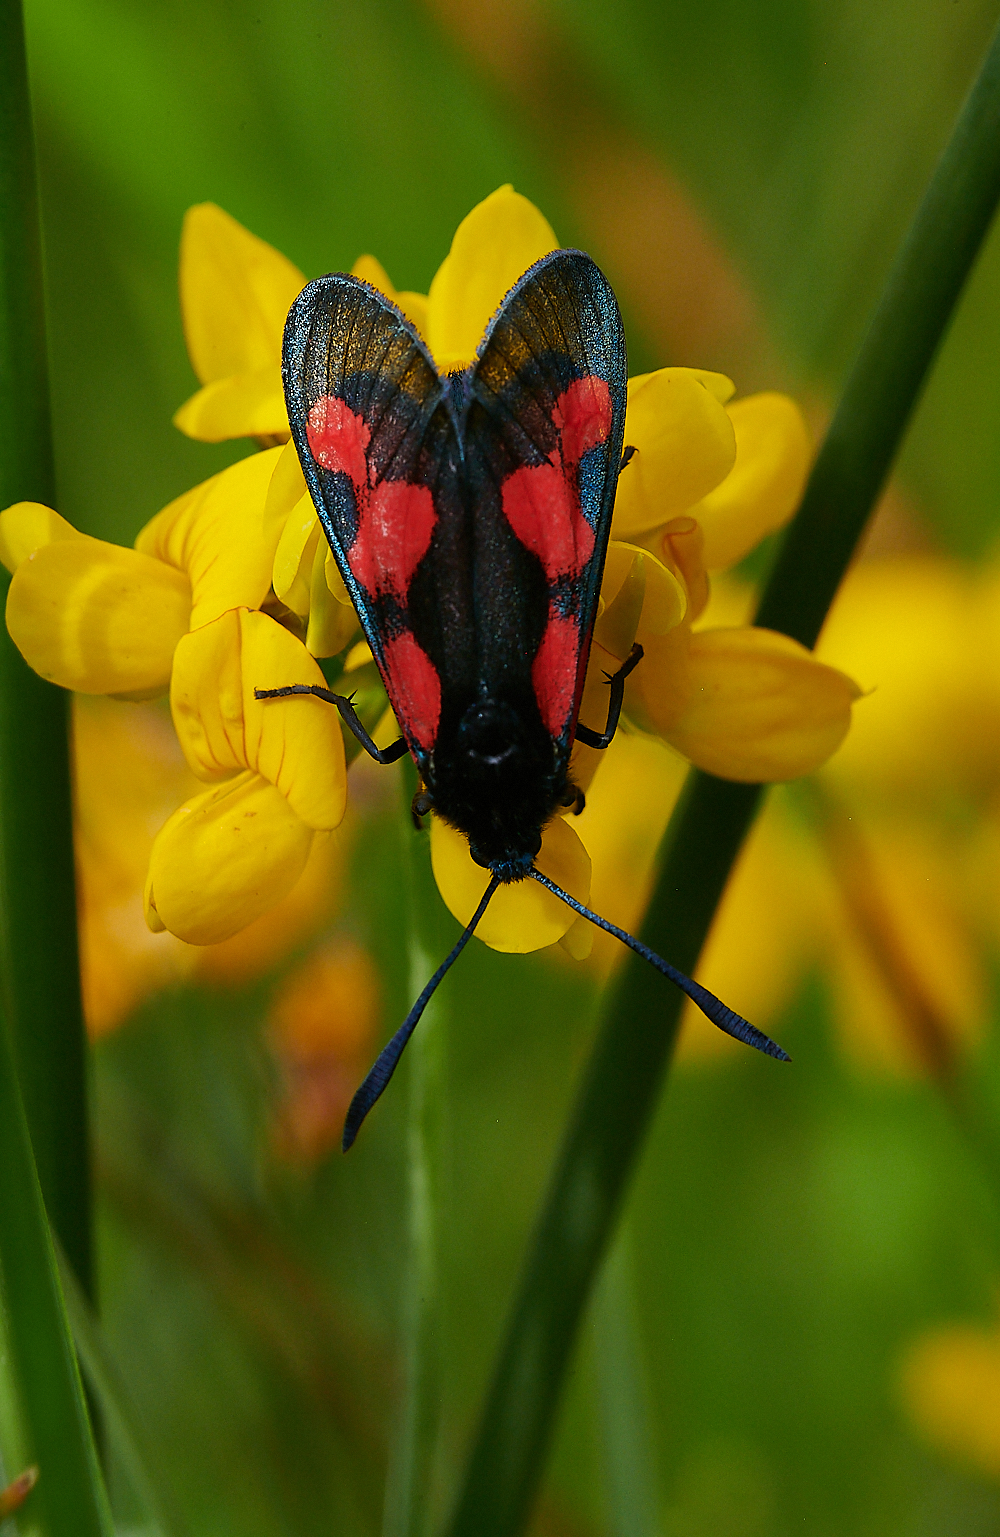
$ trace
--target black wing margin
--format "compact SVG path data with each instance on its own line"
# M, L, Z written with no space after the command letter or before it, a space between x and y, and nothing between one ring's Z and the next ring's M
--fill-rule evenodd
M282 369L289 420L306 483L407 739L419 760L432 746L436 723L435 667L414 642L408 600L414 570L427 551L436 517L433 492L454 437L447 411L441 408L443 386L425 343L397 307L368 283L347 274L332 274L310 282L293 304L285 326Z

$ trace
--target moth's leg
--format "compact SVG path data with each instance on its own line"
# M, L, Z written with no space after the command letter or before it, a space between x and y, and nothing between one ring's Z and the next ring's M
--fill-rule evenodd
M623 703L625 678L631 673L643 656L643 648L637 643L633 645L629 656L619 669L612 675L606 675L611 691L607 721L605 731L599 734L580 722L577 723L575 736L577 740L590 747L603 750L609 746L616 732Z
M634 446L629 445L624 448L621 459L619 469L619 476L633 458L637 451Z
M433 795L422 785L414 795L411 804L411 816L416 830L421 830L423 825L422 819L430 812L434 804Z
M585 795L582 789L572 784L568 784L559 800L559 804L564 807L572 808L574 815L580 815L585 808Z
M347 697L339 695L319 685L292 685L268 690L254 689L255 699L279 698L311 695L335 706L346 724L364 749L375 761L383 765L394 763L404 756L409 749L403 737L386 749L380 749L375 745L353 708L353 696Z

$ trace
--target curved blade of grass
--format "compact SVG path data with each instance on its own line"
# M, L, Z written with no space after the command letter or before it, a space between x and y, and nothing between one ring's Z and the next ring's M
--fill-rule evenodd
M31 672L0 624L0 967L34 1151L49 1217L84 1287L91 1287L90 1193L84 1038L78 964L68 734L68 695ZM0 0L0 509L18 500L55 501L34 151L20 0Z
M0 1282L6 1325L5 1334L13 1360L24 1436L29 1456L39 1469L39 1482L32 1494L31 1514L46 1537L112 1537L113 1530L63 1302L53 1246L31 1148L22 1098L14 1069L13 1050L6 1019L0 1018Z
M151 1525L150 1530L160 1537L183 1537L185 1529L170 1492L164 1485L155 1453L148 1440L140 1416L99 1323L71 1267L63 1254L56 1251L67 1317L88 1389L96 1402L102 1425L114 1447L114 1451Z
M583 1311L662 1087L676 1034L683 1000L667 991L652 969L629 956L612 991L533 1236L450 1528L451 1537L509 1537L523 1530L545 1459L562 1382ZM812 645L897 451L935 354L1000 199L1000 36L998 31L892 269L762 601L757 621ZM665 837L661 872L639 937L691 974L731 868L761 799L761 787L726 782L693 772Z

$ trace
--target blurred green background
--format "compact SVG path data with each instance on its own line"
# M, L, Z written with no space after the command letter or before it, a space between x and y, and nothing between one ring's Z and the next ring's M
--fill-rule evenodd
M613 280L627 318L633 372L673 362L728 371L741 390L790 389L820 418L835 396L879 287L997 17L984 0L811 0L427 1L270 0L26 0L47 258L60 511L86 532L127 543L162 504L248 450L186 441L169 420L196 385L184 352L176 294L177 239L186 207L214 200L313 276L376 253L399 288L425 290L463 214L508 180L545 210L563 242L588 248ZM899 1354L922 1327L955 1317L990 1320L998 1272L989 1185L925 1078L860 1075L832 1043L826 985L817 974L770 1028L797 1060L786 1073L748 1052L677 1070L654 1128L631 1203L621 1274L634 1287L636 1372L649 1423L630 1442L654 1494L651 1522L614 1497L615 1352L599 1313L582 1340L537 1521L538 1534L693 1537L982 1537L1000 1531L1000 1485L923 1444L900 1409ZM293 1168L276 1156L270 1131L277 1083L263 1023L282 968L242 988L176 987L149 999L95 1049L102 1299L107 1330L194 1537L303 1537L380 1531L382 1479L397 1379L406 1185L403 1087L388 1098L354 1154ZM596 993L588 972L471 946L449 982L449 1180L446 1192L444 1422L437 1509L447 1504L530 1222L591 1031ZM1000 237L993 234L912 430L899 475L914 540L973 561L994 550L1000 498ZM336 925L377 959L386 1030L409 1004L393 772L362 797L350 854L353 877ZM142 1518L117 1488L123 1524Z

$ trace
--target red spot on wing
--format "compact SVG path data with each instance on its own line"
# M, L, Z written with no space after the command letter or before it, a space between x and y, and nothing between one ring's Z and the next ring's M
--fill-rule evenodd
M383 650L383 666L388 690L395 714L407 739L426 751L430 750L436 738L441 708L441 688L439 676L431 661L410 632L404 632L385 643Z
M532 665L532 684L545 729L554 737L560 736L577 705L577 676L581 640L579 623L573 616L564 616L551 609L539 649Z
M511 474L503 484L503 511L518 539L540 559L549 582L556 581L561 575L580 572L593 553L595 533L580 512L579 503L563 469L548 462L542 465L522 467Z
M557 401L552 414L554 422L561 432L563 461L576 465L587 451L606 440L611 430L612 412L609 386L604 379L596 375L589 375L572 383Z
M401 481L376 482L366 454L371 432L363 419L336 396L320 397L309 413L306 435L315 460L326 468L347 473L352 484L359 523L353 540L346 548L351 572L372 596L393 595L403 606L415 569L428 549L436 519L430 488Z
M374 594L392 593L403 604L416 568L429 546L436 519L432 495L428 487L416 486L401 482L383 482L375 488L365 501L359 500L359 524L357 536L348 553L351 569L363 586Z
M519 540L539 558L550 582L581 573L593 553L596 535L581 509L576 471L581 458L590 449L605 441L610 433L612 417L610 390L605 380L592 375L574 382L557 400L551 415L560 439L546 463L536 466L525 466L513 472L502 485L503 512Z
M361 416L352 411L342 399L334 396L324 396L316 401L309 413L307 424L307 436L310 449L316 462L329 470L346 472L357 489L368 484L366 452L370 439L370 430Z

